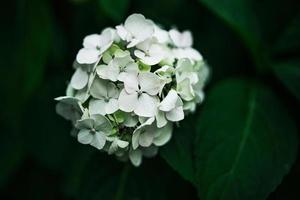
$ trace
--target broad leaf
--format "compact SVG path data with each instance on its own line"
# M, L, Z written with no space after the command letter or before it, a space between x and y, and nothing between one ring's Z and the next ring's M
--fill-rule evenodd
M261 49L261 33L257 17L253 11L253 2L250 0L235 0L231 1L217 0L198 0L214 13L222 19L237 32L244 41L244 42L249 49L255 61L260 66L262 61L262 54L258 54L257 51Z
M119 22L120 21L123 19L124 19L125 15L127 12L129 5L129 0L99 0L99 3L104 12L112 19L115 21Z
M77 192L77 196L80 199L95 199L130 200L136 199L149 200L184 199L187 195L193 199L196 195L195 191L189 190L189 192L185 193L185 187L181 179L174 174L165 164L158 159L153 158L149 160L145 159L143 160L143 164L139 167L135 167L129 162L126 163L117 161L114 157L108 156L102 153L98 152L92 156L88 162L85 162L85 167L82 172L77 174L80 178L80 186ZM175 191L174 188L178 188Z
M230 80L219 83L209 94L201 116L198 120L197 135L195 144L196 166L196 181L201 199L206 200L248 200L263 200L272 192L281 181L283 177L289 170L296 156L297 144L296 130L295 125L285 109L276 96L268 89L263 86L250 82L238 80Z
M295 52L300 50L300 39L299 41L300 35L300 9L298 13L295 17L294 17L283 32L279 38L277 43L275 45L275 51L279 53L280 52Z
M32 1L24 0L19 0L20 4L20 15L18 19L16 28L22 37L20 37L19 45L17 48L17 61L16 65L22 72L23 76L21 80L22 90L25 99L28 98L37 87L42 80L44 71L48 56L49 51L52 23L50 7L47 0L36 0Z
M194 130L195 126L191 125L193 124L194 116L189 116L191 117L186 118L181 122L179 127L175 128L171 141L165 146L161 147L160 154L167 162L171 166L184 178L189 181L193 183L194 179L193 146Z
M242 39L249 51L257 69L260 70L265 70L270 64L270 49L266 49L270 46L273 46L278 37L289 21L299 10L297 6L299 7L299 3L292 0L286 0L285 6L282 6L282 2L275 2L271 0L260 1L246 0L198 0L230 26ZM299 24L299 20L294 20L289 29L283 36L286 40L291 36L287 45L298 44L296 37L299 32L297 26ZM282 41L279 46L286 45ZM275 19L276 23L273 23Z
M300 61L291 61L287 62L281 63L274 65L273 70L275 74L288 90L300 100Z

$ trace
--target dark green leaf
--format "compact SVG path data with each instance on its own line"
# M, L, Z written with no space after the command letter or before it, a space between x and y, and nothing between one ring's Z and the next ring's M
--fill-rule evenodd
M32 1L24 0L19 0L20 8L19 16L16 28L20 35L18 47L16 64L18 69L22 70L21 74L22 74L21 82L22 87L22 91L25 99L28 98L37 87L42 80L45 67L47 61L49 50L51 34L52 28L51 30L52 21L50 11L50 7L47 0L36 0Z
M189 181L193 183L194 181L194 176L193 149L193 144L194 132L193 128L196 127L190 125L193 124L192 120L194 120L194 116L187 117L181 124L180 122L180 127L176 128L173 133L173 137L169 143L165 146L160 149L160 154L167 162L171 166L184 178Z
M152 159L150 160L144 159L143 164L139 167L132 166L130 162L126 163L117 161L114 157L108 156L102 153L96 152L86 164L81 174L79 173L81 186L79 188L78 193L79 199L85 199L96 200L100 199L123 200L131 200L136 199L147 200L151 200L181 199L187 196L194 200L195 193L192 191L188 193L184 192L184 188L180 179L172 173L167 166L158 159ZM174 188L178 188L175 192Z
M299 41L300 35L300 9L298 13L295 17L294 17L288 25L286 29L284 30L282 34L279 38L277 43L275 44L276 52L282 52L299 51L300 49L300 39Z
M279 79L285 86L288 90L300 100L300 61L291 61L287 62L281 63L274 65L273 69L275 74Z
M100 5L104 12L112 19L117 22L120 22L125 16L127 12L129 5L129 0L99 0Z
M230 80L219 83L209 94L198 122L195 153L196 155L196 180L199 191L200 197L205 200L240 200L238 199L247 200L263 200L273 191L287 173L296 157L297 141L295 125L285 109L276 96L268 89L263 86L249 82L238 80Z
M257 17L253 11L253 2L250 0L235 0L231 1L217 0L198 0L201 2L209 9L218 16L222 19L237 32L244 41L244 42L249 49L251 54L257 65L262 65L263 60L261 60L266 58L264 58L262 52L258 53L258 50L262 50L261 41L261 32L259 26Z
M14 122L10 121L6 121L6 119L1 119L0 117L1 121L2 122L6 124L0 127L3 133L1 136L0 153L0 161L1 165L0 176L0 190L2 187L15 171L19 166L20 165L24 158L24 150L22 140L23 139L19 137L18 130L18 125L15 120Z

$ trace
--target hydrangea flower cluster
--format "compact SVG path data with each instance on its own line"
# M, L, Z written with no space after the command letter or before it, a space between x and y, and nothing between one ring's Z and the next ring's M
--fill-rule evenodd
M170 140L174 123L183 120L185 115L196 110L197 104L202 102L204 97L203 88L208 76L208 69L199 52L192 48L193 39L189 31L180 32L174 28L168 32L140 14L132 14L126 20L124 24L111 28L104 29L101 34L94 34L86 36L83 41L83 48L79 50L74 63L75 71L67 88L66 96L55 98L58 102L56 109L58 114L71 121L74 126L72 133L83 144L88 144L98 149L115 155L122 160L130 160L136 167L141 164L143 156L147 157L156 156L159 147L165 144Z

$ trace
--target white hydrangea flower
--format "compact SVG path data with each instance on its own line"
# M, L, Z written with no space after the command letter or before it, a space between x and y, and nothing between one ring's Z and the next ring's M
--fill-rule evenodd
M184 119L183 104L182 100L181 99L178 95L176 91L173 89L171 89L168 93L167 95L159 105L158 108L161 111L165 112L165 116L167 119L168 120L172 122L176 122Z
M190 31L185 31L181 33L177 30L175 29L171 29L169 32L170 37L173 43L176 47L182 48L191 47L193 43L193 40L192 35Z
M114 40L112 31L108 30L107 31L103 31L101 35L97 34L93 34L85 37L83 41L83 48L78 53L76 57L76 61L80 64L92 64L97 62L99 58L99 56L111 46Z
M110 134L112 130L111 124L110 123L104 116L100 115L91 115L91 117L89 118L82 119L77 121L76 125L75 125L77 129L81 129L80 130L77 137L79 142L83 144L89 144L97 148L98 149L102 149L104 146L106 142L106 136Z
M125 41L129 42L130 43L126 46L129 48L133 47L141 42L142 42L151 37L154 33L154 23L150 20L146 19L143 15L139 14L133 14L127 18L124 25L120 25L116 27L118 35Z
M148 39L141 43L136 46L138 49L134 51L134 55L139 58L144 64L151 65L155 65L162 61L163 60L165 56L165 52L166 52L163 45L153 42L153 40L152 39Z
M144 117L153 117L156 112L158 103L158 99L155 95L159 93L160 89L161 81L158 76L153 73L147 72L142 72L137 75L129 75L125 78L124 83L124 88L121 92L119 98L119 106L122 111L129 112L134 112L136 115Z
M204 97L203 89L209 74L208 68L199 52L192 47L193 39L190 31L185 31L181 33L175 29L169 31L165 30L140 14L133 14L127 18L124 24L111 28L104 29L101 34L92 34L84 38L83 48L79 50L74 63L75 71L67 88L66 96L55 98L58 102L56 109L57 113L66 119L71 121L73 125L72 135L76 136L80 143L89 144L98 149L114 155L122 161L130 160L134 166L140 166L143 157L152 157L157 154L159 147L167 143L171 138L174 125L184 119L185 115L196 110L197 105L203 101Z
M116 51L114 57L108 64L109 65L99 65L97 68L97 73L99 76L101 78L110 80L114 82L118 80L120 81L124 81L125 77L129 74L134 74L135 76L138 72L138 66L131 57L129 51L125 51L120 50Z
M119 107L118 104L119 91L115 85L111 82L97 78L96 78L91 87L90 93L94 98L89 101L89 108L90 114L100 114L102 115L111 114L117 111Z

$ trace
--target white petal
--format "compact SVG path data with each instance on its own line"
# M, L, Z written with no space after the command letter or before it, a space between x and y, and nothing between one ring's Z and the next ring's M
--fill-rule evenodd
M113 41L113 36L111 31L108 31L104 30L101 35L100 39L100 43L99 48L100 46L99 54L102 54L104 52L112 45Z
M82 119L77 121L75 125L76 128L79 129L92 129L94 124L94 120L89 118L85 119Z
M112 64L117 66L122 69L129 63L134 61L133 60L130 55L130 52L128 51L117 50L115 53L115 59L114 57L113 62Z
M184 101L183 109L186 110L193 112L196 110L196 102L194 101L186 101L185 103Z
M173 53L176 58L179 59L187 58L192 60L199 61L203 60L202 55L196 50L192 48L186 48L182 49L173 49Z
M175 46L180 47L189 47L191 46L193 42L192 35L190 31L185 31L181 33L177 30L175 29L173 29L169 31L169 33L170 37L175 45Z
M91 86L90 92L93 97L99 99L106 99L107 97L107 92L108 94L107 87L108 81L107 81L99 78L95 78L95 79Z
M107 134L110 134L112 130L112 126L109 120L104 116L99 114L97 114L89 116L94 120L94 129L99 132Z
M117 145L121 148L126 148L129 144L129 142L121 140L117 140Z
M125 113L125 119L123 123L126 127L135 127L137 125L138 121L137 117L132 115L131 113Z
M126 30L124 26L120 25L119 25L117 26L116 27L117 33L121 39L127 41L128 35L129 34L127 30Z
M187 101L190 101L194 99L195 95L189 79L187 77L186 79L177 84L177 91L178 93L182 98L183 99Z
M144 73L140 73L138 77L140 87L141 86L142 91L146 92L151 95L155 95L159 93L161 86L162 82L160 78L156 75L154 73L148 72L142 72Z
M97 49L95 48L100 46L100 39L102 37L98 34L93 34L86 36L83 41L83 46L86 48Z
M159 106L159 109L162 111L169 111L175 108L177 100L178 100L179 96L178 96L176 91L172 89L168 92L168 93L166 97L162 100Z
M153 140L153 132L149 130L146 130L140 134L139 141L139 145L143 147L148 147L152 144Z
M110 82L107 82L106 86L107 90L107 97L112 98L118 98L119 94L119 91L114 83Z
M79 64L92 64L97 62L99 57L99 51L95 49L90 49L84 48L80 50L79 49L78 55L77 53L76 59Z
M138 91L138 77L134 74L129 74L127 75L129 76L125 77L124 82L124 87L126 91L126 92L131 93L136 93L134 92Z
M139 69L138 70L138 66L135 62L131 62L129 63L128 63L125 67L124 71L128 73L135 74L136 75Z
M76 109L75 111L74 106L60 102L59 101L56 105L56 113L63 117L64 119L68 120L75 121L80 118L80 115L76 114Z
M131 48L139 44L141 41L140 39L133 38L133 40L132 38L130 42L127 46L127 48Z
M68 96L63 96L55 98L56 101L59 101L66 104L72 105L76 107L79 107L79 100L77 98Z
M133 149L137 149L139 145L140 130L136 129L133 133L132 138L132 147Z
M116 152L118 148L117 141L118 140L114 140L111 144L109 148L108 153L110 155Z
M105 109L105 113L107 114L111 114L117 111L119 107L118 104L118 100L116 99L110 99L106 104Z
M129 151L129 158L133 165L137 167L138 166L141 164L142 160L142 154L141 150L137 149L135 150L133 150Z
M157 54L156 55L152 55L146 56L140 58L142 62L143 63L147 65L151 65L150 66L158 64L162 59L163 57L161 55Z
M93 137L93 139L91 143L91 145L100 150L103 148L106 142L106 138L104 134L101 132L96 132Z
M168 32L164 30L157 26L155 26L154 36L158 41L160 43L168 43L170 39L169 36Z
M83 144L89 144L91 143L93 139L93 135L89 132L91 131L87 129L84 129L80 130L77 136L78 141Z
M138 97L138 101L134 110L134 113L138 115L138 116L147 117L151 117L155 116L157 110L158 100L154 97L144 93L143 93Z
M109 32L111 35L114 42L119 43L120 42L120 38L117 33L116 29L109 27L107 28L105 28L102 32L102 34L106 34L104 33Z
M144 127L152 124L155 120L155 118L153 117L148 118L144 117L139 117L139 120L141 124L140 127Z
M87 84L88 82L88 74L85 70L84 72L80 67L78 68L77 68L71 79L71 82L70 83L73 88L77 90L83 89Z
M75 98L79 99L80 102L83 103L89 98L90 94L88 92L87 87L84 88L80 90L77 90L74 96L75 96Z
M146 54L143 52L139 50L135 50L134 53L136 57L140 58L143 63L149 65L155 65L159 63L164 57L165 56L165 52L163 48L159 45L154 44L154 45L149 46L149 49L146 49L143 51L147 52ZM144 48L146 47L141 46ZM146 41L148 41L147 39ZM146 48L148 48L147 46Z
M184 115L183 108L182 106L178 107L177 107L166 113L166 118L170 121L174 122L179 121L184 119Z
M141 59L144 59L145 57L145 53L140 50L135 50L134 53L135 56Z
M166 125L167 124L167 120L166 120L164 112L160 111L158 111L156 115L156 123L158 128L160 128Z
M160 129L157 129L156 135L153 141L153 143L157 146L161 146L165 144L171 139L172 133L172 125L173 124L169 123L167 125Z
M155 44L153 46L152 44L149 50L149 54L151 58L152 56L152 63L149 63L149 65L153 65L157 64L164 58L165 54L165 50L161 45ZM155 63L154 61L155 59Z
M89 102L89 111L90 115L97 114L105 115L106 114L105 109L107 103L104 100L92 99Z
M107 79L113 81L113 82L117 81L118 76L120 71L119 68L119 67L112 65L99 65L99 67L98 65L96 69L98 76L99 74L99 77L103 79ZM111 60L110 64L112 62Z
M129 94L123 89L120 94L118 101L119 102L119 106L120 110L124 111L125 112L132 112L135 108L137 106L138 100L138 94L136 93Z
M154 24L152 21L145 19L145 17L143 15L139 14L131 14L126 20L124 25L126 30L127 30L131 33L133 37L139 39L137 40L143 41L153 35L154 31Z

